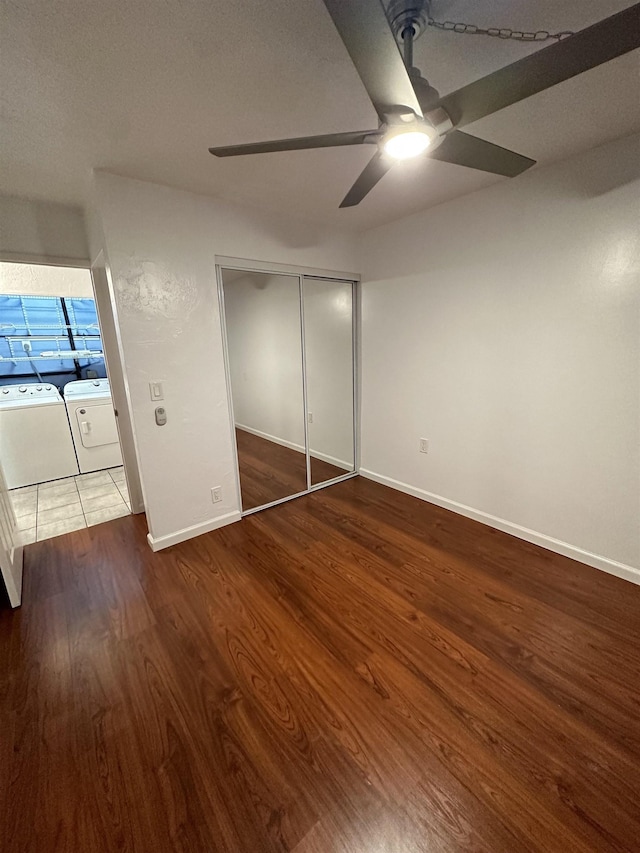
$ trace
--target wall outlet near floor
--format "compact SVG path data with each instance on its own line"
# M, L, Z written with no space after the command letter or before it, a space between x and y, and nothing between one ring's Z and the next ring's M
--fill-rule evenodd
M428 439L422 437L419 441L419 451L422 453L428 453L429 447L429 443Z
M222 501L222 489L219 485L218 487L212 487L211 492L212 502L215 503Z

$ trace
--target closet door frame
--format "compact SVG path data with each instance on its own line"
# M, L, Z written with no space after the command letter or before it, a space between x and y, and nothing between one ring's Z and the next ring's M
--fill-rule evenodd
M220 318L230 427L235 464L236 484L239 509L243 517L280 504L357 476L359 471L359 439L360 405L359 359L360 275L350 272L342 272L282 264L276 264L224 256L215 256L215 272ZM242 510L242 496L232 388L222 273L225 268L248 272L297 277L300 309L300 322L302 357L304 424L307 489L247 510ZM309 438L304 315L304 304L303 281L305 277L351 283L352 305L353 434L354 470L315 485L311 485L311 468Z

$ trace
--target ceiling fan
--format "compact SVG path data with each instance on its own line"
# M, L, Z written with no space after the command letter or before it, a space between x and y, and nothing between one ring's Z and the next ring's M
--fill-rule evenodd
M534 165L534 160L461 131L462 127L630 51L640 46L640 2L560 41L442 97L413 66L413 43L425 22L423 11L429 0L392 0L389 19L381 0L323 0L342 39L379 117L379 127L375 129L211 148L210 152L218 157L362 144L377 144L376 152L341 203L340 208L357 205L397 161L428 152L431 158L509 177L515 176Z

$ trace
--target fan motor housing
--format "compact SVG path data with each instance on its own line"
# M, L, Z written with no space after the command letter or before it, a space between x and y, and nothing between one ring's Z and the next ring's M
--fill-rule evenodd
M402 45L404 32L408 26L413 29L413 40L417 39L427 27L431 9L431 0L390 0L387 7L387 15L390 26L398 43Z

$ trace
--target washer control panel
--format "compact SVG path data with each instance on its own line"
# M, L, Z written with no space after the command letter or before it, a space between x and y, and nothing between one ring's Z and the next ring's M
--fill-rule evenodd
M57 387L50 384L30 384L26 385L9 385L0 387L0 402L27 399L32 397L60 399L60 396Z

